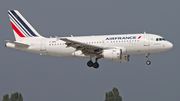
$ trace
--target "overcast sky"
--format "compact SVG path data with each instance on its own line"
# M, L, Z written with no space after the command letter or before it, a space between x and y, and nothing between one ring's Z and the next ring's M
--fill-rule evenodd
M124 101L179 101L180 89L180 68L179 64L180 52L179 54L180 49L179 45L180 41L180 1L178 0L0 0L0 48L0 100L2 100L4 94L11 94L17 91L21 93L25 101L101 101L105 100L105 93L109 91L114 87L117 87ZM17 9L28 21L42 36L49 37L59 36L60 37L73 35L76 36L80 36L112 34L123 34L142 33L144 32L157 34L162 36L169 41L173 43L174 46L172 50L162 53L149 55L152 63L149 67L146 64L146 59L144 55L130 56L130 62L124 63L117 63L102 59L98 60L100 65L99 69L89 68L86 64L89 59L79 58L62 58L45 56L19 51L4 47L5 43L4 40L15 40L12 30L7 12L7 10Z

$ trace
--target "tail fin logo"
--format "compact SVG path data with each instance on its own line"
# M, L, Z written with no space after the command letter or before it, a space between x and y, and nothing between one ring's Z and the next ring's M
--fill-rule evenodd
M17 10L10 10L9 9L8 14L10 18L11 24L13 29L19 37L23 38L28 37L40 37L40 36L36 31L26 20Z
M12 27L15 32L21 37L25 37L18 29L15 25L11 22Z
M15 15L16 19L18 16L19 15Z

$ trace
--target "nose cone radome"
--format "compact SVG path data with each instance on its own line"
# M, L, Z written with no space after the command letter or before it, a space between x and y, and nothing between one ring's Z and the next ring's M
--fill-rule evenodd
M168 51L169 50L173 48L173 44L170 42L168 42L167 47Z

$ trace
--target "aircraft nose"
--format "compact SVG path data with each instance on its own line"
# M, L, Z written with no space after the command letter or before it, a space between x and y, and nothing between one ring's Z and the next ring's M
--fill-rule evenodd
M170 42L168 42L167 46L168 50L169 50L173 48L173 44Z

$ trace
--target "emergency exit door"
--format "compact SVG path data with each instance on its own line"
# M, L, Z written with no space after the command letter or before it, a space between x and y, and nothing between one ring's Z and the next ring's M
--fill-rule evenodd
M144 39L144 46L149 46L150 45L149 41L149 37L150 36L146 35L144 37L145 41Z

